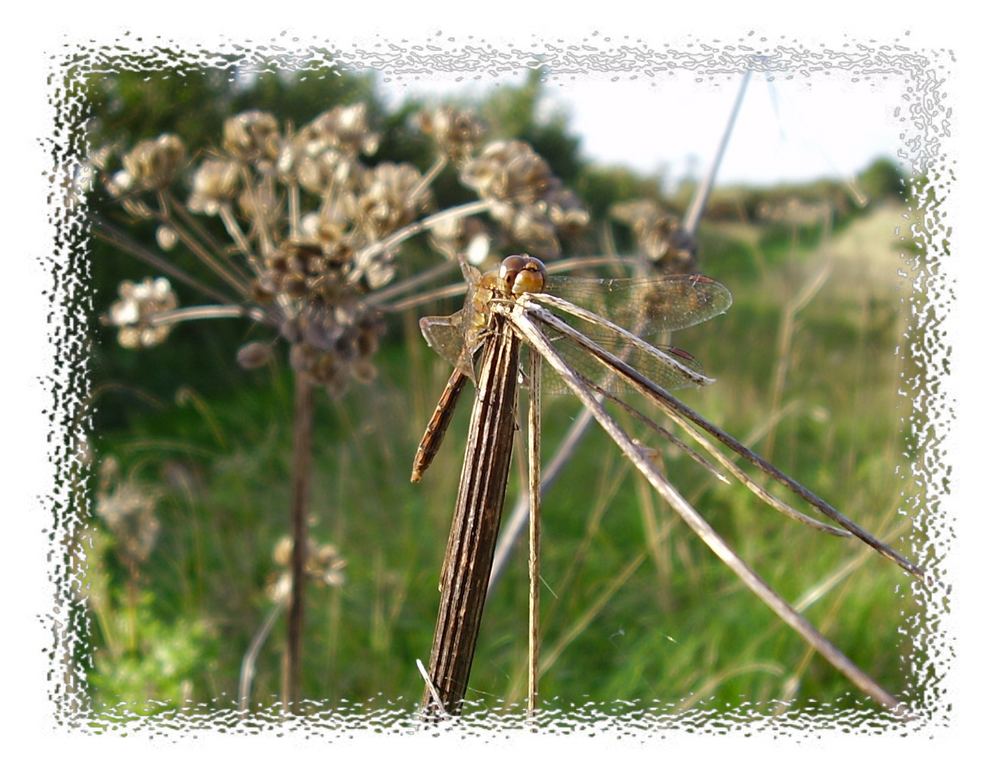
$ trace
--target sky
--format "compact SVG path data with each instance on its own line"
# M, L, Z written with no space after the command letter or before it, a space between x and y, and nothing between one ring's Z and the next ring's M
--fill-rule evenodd
M904 84L899 77L853 82L840 75L796 79L770 78L761 73L751 76L718 177L718 184L745 183L765 185L825 177L847 180L877 157L895 155L900 144L901 118L897 111L903 102ZM571 130L582 137L583 155L602 164L622 164L642 172L664 172L668 185L689 172L701 176L711 163L740 88L740 77L699 80L693 73L681 72L630 80L595 74L546 82L542 110L561 109L569 114ZM441 74L384 81L380 86L391 103L400 103L407 95L445 99L456 96L480 95L499 85L523 81L523 75L476 82L456 81L453 75Z

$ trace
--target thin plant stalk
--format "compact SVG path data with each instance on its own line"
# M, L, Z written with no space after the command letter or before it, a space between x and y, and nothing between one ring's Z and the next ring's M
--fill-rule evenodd
M274 627L282 611L287 610L289 594L285 594L273 604L264 621L255 633L247 650L242 660L238 688L239 710L242 716L248 714L253 680L256 673L256 663L263 646Z
M405 279L399 280L394 284L365 296L364 303L373 305L384 305L386 300L404 294L424 285L435 281L452 270L458 267L457 262L449 260L441 263L431 268L425 269Z
M832 270L832 262L828 259L809 283L802 287L794 299L786 304L783 310L778 332L775 357L777 361L775 367L771 390L770 412L779 411L784 394L791 361L792 344L797 326L797 316L812 300L818 293L828 278ZM768 434L762 453L772 460L777 430L773 428ZM829 238L829 215L824 233L825 238Z
M420 195L425 191L448 164L448 156L443 154L437 157L433 165L424 174L419 183L410 193L410 199L413 200L419 199Z
M467 203L431 215L425 218L402 227L390 236L364 248L358 256L358 260L363 263L366 259L393 248L422 232L430 230L435 225L454 219L462 218L488 211L490 202L481 200Z
M524 303L518 303L510 310L509 317L524 342L541 354L593 415L595 419L656 490L696 534L740 579L759 598L858 688L888 709L901 712L904 708L899 701L861 670L757 575L666 479L657 467L608 413L580 377L568 367L548 339L535 325L533 319L549 312L532 310L530 317Z
M305 611L305 565L307 554L307 508L311 470L311 452L314 406L314 386L304 375L296 372L293 437L292 496L290 519L293 543L291 561L292 582L287 623L287 641L285 657L282 698L287 711L296 712L301 695L301 666L303 631Z
M528 489L530 513L528 562L529 568L528 696L527 709L529 715L534 714L538 700L538 678L540 645L539 638L540 593L539 589L540 577L541 500L540 477L541 385L540 357L533 352L528 353L528 385L529 389L528 412Z
M189 250L193 254L217 276L236 290L239 295L244 296L249 293L249 284L241 275L229 270L228 265L224 264L205 248L203 244L181 226L169 215L169 203L165 196L161 196L161 212L159 216L161 223L170 226Z
M234 298L202 282L151 251L98 216L92 214L90 218L95 236L116 247L143 262L185 284L208 297L225 304L234 302Z
M277 324L275 320L258 307L248 306L228 305L224 306L192 306L160 313L151 316L149 320L152 325L175 324L180 322L210 319L235 318L249 318L257 322Z
M174 197L172 193L166 190L165 194L171 208L175 211L177 216L184 221L201 240L209 252L222 255L226 249L203 225L199 220L188 211L187 207ZM238 269L238 264L232 264L241 274L246 272Z

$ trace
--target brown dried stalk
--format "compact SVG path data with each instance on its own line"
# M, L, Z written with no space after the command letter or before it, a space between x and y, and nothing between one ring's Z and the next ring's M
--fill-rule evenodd
M490 334L481 353L481 367L453 520L441 583L441 597L428 670L431 686L424 695L423 706L432 712L435 691L447 713L459 712L467 688L498 531L511 459L514 432L519 341L508 322L497 316L495 331Z
M310 474L314 400L314 386L303 374L295 373L295 396L292 495L290 515L293 545L291 563L292 584L288 614L287 639L282 690L283 702L287 710L295 713L300 699L302 642L304 617L305 577L305 564L308 553L306 514Z
M529 352L527 378L529 392L528 419L528 489L530 513L529 538L529 587L528 686L527 709L529 716L535 712L538 697L539 659L540 648L539 632L540 596L539 592L540 570L541 502L540 473L541 421L541 359L537 353Z
M204 295L221 303L234 303L237 299L206 284L174 265L168 260L157 255L95 214L91 214L90 219L94 234L100 239L171 277L191 287Z

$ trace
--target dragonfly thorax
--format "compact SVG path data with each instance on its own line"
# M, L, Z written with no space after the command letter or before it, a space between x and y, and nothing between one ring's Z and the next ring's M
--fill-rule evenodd
M516 296L525 293L538 293L544 290L546 278L546 270L542 261L526 254L508 256L502 262L498 271L496 287L504 294Z

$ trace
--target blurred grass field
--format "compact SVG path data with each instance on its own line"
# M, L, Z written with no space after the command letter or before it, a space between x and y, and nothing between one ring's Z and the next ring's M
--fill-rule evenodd
M706 389L681 393L685 401L905 554L908 523L898 510L913 489L900 471L909 403L897 394L906 305L896 228L903 208L883 204L824 236L821 230L705 224L701 270L729 286L735 302L727 314L675 337L719 382ZM288 526L292 382L287 370L274 366L250 373L229 394L206 397L179 383L174 401L154 399L126 386L99 388L96 405L113 398L128 411L127 424L96 434L95 454L115 456L128 476L156 490L160 531L153 553L136 576L121 570L110 534L95 526L90 570L94 657L88 681L97 711L123 706L141 713L153 699L178 708L189 702L234 703L243 654L271 608L266 588L277 572L271 553ZM810 700L851 707L859 704L851 686L751 595L642 482L600 430L593 428L543 504L541 704L555 707L594 699L714 707L788 699L795 708ZM310 586L307 598L303 696L326 701L416 704L424 687L414 662L428 659L438 600L437 580L454 503L470 400L466 394L443 448L420 486L407 482L413 451L448 373L415 330L418 315L447 311L445 304L402 318L380 352L380 379L335 401L320 396L316 423L311 535L336 545L347 562L343 586ZM755 569L865 671L894 694L907 690L909 642L902 628L912 610L905 575L857 541L823 536L772 512L740 485L723 485L678 451L663 449L668 477ZM521 707L527 688L527 548L524 544L487 605L470 683L470 699ZM257 658L253 704L272 704L279 694L283 628L280 619ZM581 405L565 397L545 401L543 460L559 441ZM828 277L782 335L786 309L828 264ZM517 498L519 458L516 454L507 507ZM137 364L156 364L156 350L143 352ZM198 334L193 324L175 332Z

